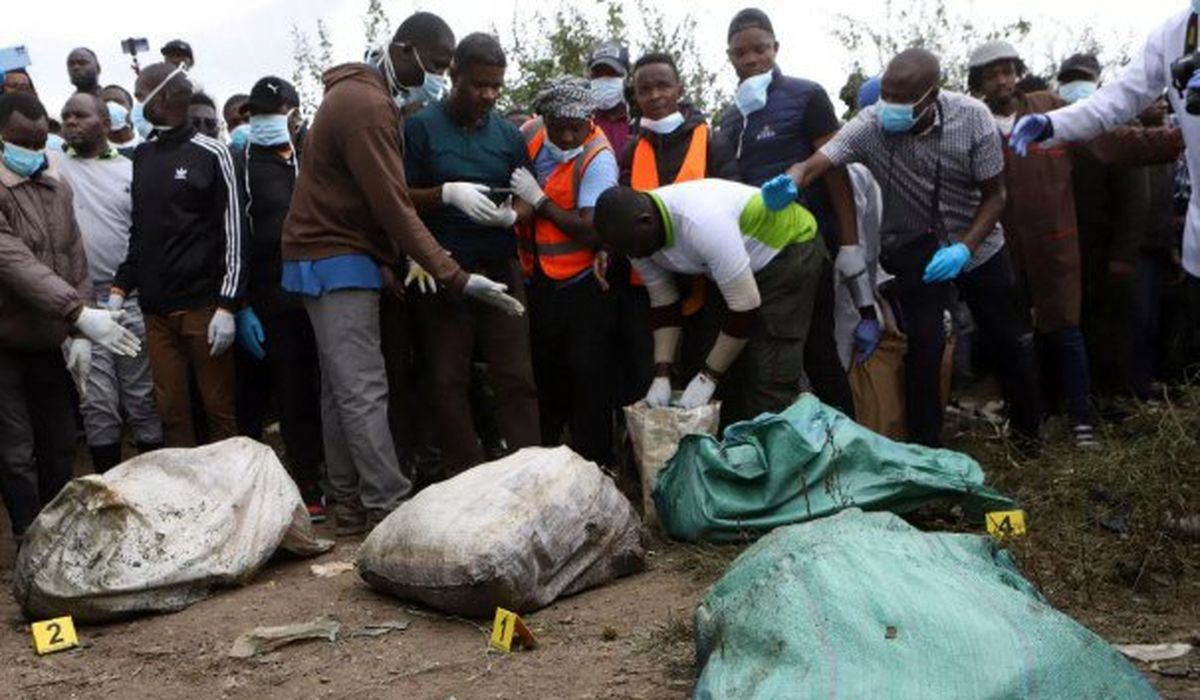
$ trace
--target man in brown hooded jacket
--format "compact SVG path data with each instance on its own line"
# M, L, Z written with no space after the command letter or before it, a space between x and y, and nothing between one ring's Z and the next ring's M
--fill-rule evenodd
M389 269L408 255L451 292L519 314L525 311L519 302L505 293L506 287L479 275L467 275L436 242L420 220L409 197L404 171L401 108L408 103L439 99L454 48L454 34L441 18L421 11L403 22L390 42L367 63L347 64L330 69L324 76L326 93L308 135L291 208L282 234L283 284L286 290L302 295L316 336L322 376L322 410L325 451L333 510L339 534L352 534L378 522L408 494L412 486L401 473L389 429L387 380L380 344L379 304L381 291L396 284Z

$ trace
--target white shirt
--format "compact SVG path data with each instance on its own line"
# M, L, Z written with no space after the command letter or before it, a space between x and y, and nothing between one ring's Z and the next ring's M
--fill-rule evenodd
M132 161L116 153L115 147L101 157L83 158L60 152L50 152L47 156L73 191L73 208L78 222L91 277L101 298L106 298L117 268L126 258L132 220L132 201L131 197Z
M1136 54L1117 80L1103 86L1089 98L1050 113L1055 138L1071 141L1089 140L1134 118L1170 87L1167 96L1178 118L1186 148L1186 155L1193 191L1200 193L1200 118L1186 113L1184 100L1171 84L1170 65L1184 54L1186 30L1192 11L1188 9L1173 16L1151 33L1141 50ZM1194 196L1191 200L1186 220L1183 248L1183 266L1190 275L1200 278L1200 196Z
M703 179L668 185L652 192L665 209L670 221L667 233L667 245L648 258L631 261L647 285L670 278L670 273L703 274L719 286L726 285L747 271L758 272L772 260L781 250L741 230L741 217L748 203L761 192L758 188L727 180Z

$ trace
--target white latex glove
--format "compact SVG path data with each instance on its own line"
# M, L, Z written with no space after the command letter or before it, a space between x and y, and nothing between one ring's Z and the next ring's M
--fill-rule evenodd
M408 272L404 281L404 287L407 288L415 284L419 292L426 294L432 294L437 292L437 284L435 279L425 270L420 265L410 258L408 261Z
M210 345L210 357L217 357L226 351L232 344L236 335L236 325L235 316L230 312L219 307L214 313L208 328L207 339Z
M74 339L68 339L61 345L66 367L74 379L80 399L85 398L88 379L90 372L92 360L92 342L81 337Z
M860 245L844 245L839 248L835 261L835 268L842 278L847 279L853 278L866 272L867 266L864 248Z
M647 405L653 408L663 408L669 405L671 398L671 385L669 377L655 377L644 400Z
M497 216L497 207L486 194L490 188L481 184L461 182L452 182L442 185L442 200L444 204L458 208L474 222L486 225Z
M524 306L515 298L507 294L507 286L478 274L470 274L463 292L464 296L498 308L513 316L523 315L525 311Z
M512 206L512 196L509 196L504 204L496 206L494 215L486 220L476 222L491 227L506 229L511 228L515 225L518 217L517 213Z
M119 312L123 310L124 301L125 299L123 295L114 293L109 296L105 307L110 311L115 312Z
M525 168L519 168L513 172L510 181L510 186L513 190L515 195L532 206L536 211L547 198L533 174Z
M73 325L87 338L119 355L134 357L141 349L141 342L135 334L119 324L125 312L95 309L84 307Z
M684 409L692 409L708 404L712 397L717 386L716 381L703 372L699 372L686 388L679 402L679 406Z

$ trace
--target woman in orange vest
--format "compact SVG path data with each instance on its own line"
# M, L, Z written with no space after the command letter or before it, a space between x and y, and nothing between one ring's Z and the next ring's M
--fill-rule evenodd
M649 53L637 60L632 72L633 93L640 116L634 124L634 137L623 150L620 159L620 183L640 191L649 191L665 185L715 176L711 151L714 144L705 115L683 100L681 78L674 58L668 53ZM626 258L615 256L610 263L608 278L615 292L617 307L617 340L620 363L618 385L618 406L634 403L645 395L654 376L653 346L649 314L650 304L647 292ZM703 277L681 287L690 291L684 305L685 325L699 324L705 294ZM703 345L681 348L680 367L693 375L703 358ZM701 333L687 333L684 337L699 338Z
M519 251L528 287L533 367L538 390L543 445L559 445L565 428L569 430L571 447L585 458L604 465L612 464L612 358L614 309L612 295L594 269L598 244L591 213L601 193L617 184L617 162L604 135L592 122L593 104L588 81L569 77L558 81L539 95L532 108L540 118L523 127L534 172L521 168L512 175L512 192L520 200Z

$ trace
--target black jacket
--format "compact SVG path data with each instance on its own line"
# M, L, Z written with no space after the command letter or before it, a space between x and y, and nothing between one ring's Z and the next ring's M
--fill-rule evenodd
M706 123L705 116L687 105L681 109L685 118L684 124L673 132L663 135L640 128L635 120L633 136L620 156L620 184L629 186L632 176L633 156L640 141L647 138L654 150L660 185L666 185L674 182L689 148L695 128ZM712 139L710 130L709 146L707 153L706 176L733 179L728 171L724 175L715 171L715 165L719 163L733 163L733 158L720 152L725 145Z
M114 285L129 294L138 290L142 309L153 315L217 305L234 311L245 289L243 266L243 221L232 157L224 143L197 133L188 125L162 133L137 147L133 160L132 201L132 227L127 257L116 273Z
M234 153L239 189L248 227L248 258L246 262L247 301L260 316L303 307L300 298L283 290L281 283L282 272L281 237L284 222L288 213L297 173L297 156L285 159L272 149L251 145L246 149Z

